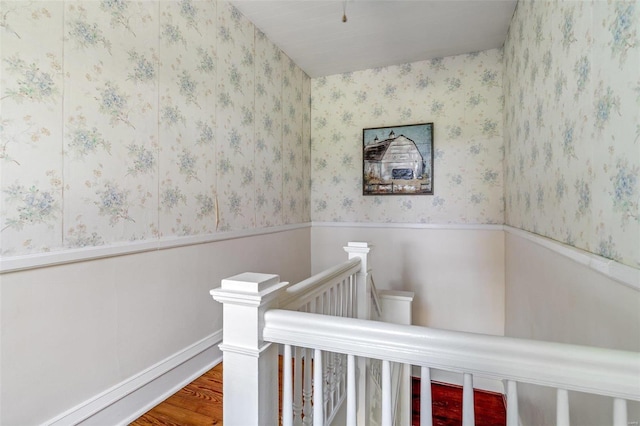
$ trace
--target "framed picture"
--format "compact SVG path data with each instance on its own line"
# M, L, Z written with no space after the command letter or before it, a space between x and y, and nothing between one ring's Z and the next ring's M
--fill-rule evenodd
M423 124L404 125L363 129L363 195L433 195L433 152L433 123L421 123Z

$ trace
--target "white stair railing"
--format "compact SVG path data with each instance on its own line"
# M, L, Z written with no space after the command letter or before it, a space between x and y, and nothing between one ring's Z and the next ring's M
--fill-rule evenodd
M369 319L372 314L378 319L385 320L368 268L369 244L349 242L345 249L349 260L294 285L280 281L277 275L246 273L223 280L221 287L211 291L212 298L223 303L223 343L219 346L223 352L224 423L229 425L274 424L278 421L277 398L277 363L278 349L263 338L264 314L270 309L277 308L307 314L319 314L323 317L335 317ZM285 346L283 350L283 409L281 421L284 425L303 424L331 424L340 410L347 394L354 389L347 387L347 374L355 374L358 403L354 414L359 425L369 425L371 405L375 398L367 384L368 366L366 358L352 359L356 369L348 372L349 361L346 355L335 352L326 353L310 348ZM400 302L404 316L409 311L412 297L385 295L387 305ZM401 395L400 387L405 386L404 395L409 393L410 381L408 375L395 374L403 380L402 386L394 380L395 395ZM389 316L389 321L398 321L398 314ZM400 410L394 410L392 414L399 415ZM353 415L353 408L347 415Z
M614 426L627 426L627 400L640 401L640 353L433 329L403 325L410 323L412 294L400 292L376 292L367 264L368 244L351 242L345 249L349 254L349 260L295 285L280 281L277 275L246 273L223 280L220 288L210 291L214 299L223 303L224 333L222 346L224 367L224 423L228 425L275 425L281 420L284 425L312 424L385 425L410 425L410 366L421 367L421 426L432 425L430 379L433 369L457 372L463 377L463 426L474 425L473 388L474 376L503 380L506 384L508 426L517 426L519 421L517 383L526 383L557 388L557 425L569 426L569 392L576 391L612 397L612 417ZM283 415L278 419L278 356L283 353ZM345 415L335 418L346 399ZM379 384L374 387L368 384L370 377ZM392 379L400 371L401 383ZM277 343L285 346L280 352Z
M367 302L366 295L374 298L370 284L369 271L367 271L367 255L370 249L368 244L350 242L344 249L349 255L346 262L323 271L299 283L287 287L279 297L279 304L284 309L302 312L308 312L340 317L357 318L359 314L364 317L373 311ZM318 354L314 351L298 348L290 361L283 361L297 366L302 365L306 368L297 368L293 376L293 410L291 414L283 412L283 424L303 424L310 425L313 419L321 412L315 403L318 396L312 392L318 381L320 377L323 384L322 402L322 415L324 424L331 424L338 413L346 396L346 356L334 353L322 355L320 363L315 359ZM283 390L289 386L289 382L285 380ZM320 367L311 369L312 365Z
M518 426L517 382L557 388L557 425L562 426L569 425L569 390L612 397L612 419L615 426L627 425L626 400L640 401L640 353L573 345L442 330L356 319L329 318L313 314L270 309L265 315L264 339L286 345L309 348L326 353L336 352L350 357L379 359L383 364L383 405L382 425L391 426L390 389L386 382L389 361L422 367L422 383L430 383L429 374L432 368L460 373L464 376L463 426L473 426L473 375L507 381L507 426ZM421 396L421 425L431 425L431 417L422 413L430 413L430 392L423 392ZM351 396L347 401L347 409L352 413L355 402ZM359 424L349 417L349 425Z

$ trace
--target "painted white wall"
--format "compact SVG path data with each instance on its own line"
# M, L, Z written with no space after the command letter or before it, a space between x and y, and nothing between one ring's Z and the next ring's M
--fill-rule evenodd
M505 332L507 336L636 351L640 351L640 291L611 279L583 265L523 237L507 232L505 237L506 297L506 323ZM548 424L555 424L555 394L551 389L519 385L519 404L523 424L530 426ZM612 423L612 404L611 399L570 393L572 425L594 426ZM629 421L640 421L640 403L630 407Z
M348 241L366 241L373 245L370 255L370 262L377 289L412 291L416 294L413 304L413 324L438 328L500 335L504 334L504 234L500 227L496 230L484 229L480 226L458 229L402 228L387 224L374 227L355 224L343 226L332 224L314 224L311 230L312 273L345 260L345 255L335 248L345 246Z
M295 230L184 247L4 274L1 278L1 323L2 425L38 424L53 417L221 329L222 323L222 306L212 300L208 292L219 285L221 279L249 270L280 274L282 280L297 281L310 276L310 234L309 227Z

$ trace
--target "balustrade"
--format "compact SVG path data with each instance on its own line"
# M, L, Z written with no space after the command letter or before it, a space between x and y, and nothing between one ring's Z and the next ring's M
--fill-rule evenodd
M463 379L463 426L474 426L473 383L475 375L505 381L507 401L507 426L519 426L517 383L526 383L557 388L557 425L570 425L569 404L570 390L612 397L612 417L614 426L627 426L627 400L640 401L640 353L425 328L406 325L410 318L411 295L400 292L376 292L367 265L368 245L361 243L350 243L345 249L349 254L349 260L295 285L280 282L277 275L243 274L222 281L222 287L211 291L214 298L224 303L224 340L221 346L224 356L224 423L228 425L272 425L278 423L277 370L278 344L283 345L283 381L282 424L286 426L300 424L324 425L339 421L348 425L408 425L411 421L408 384L411 365L420 367L421 381L420 426L432 425L431 372L435 369L459 373ZM368 384L369 378L379 385L380 400L374 397L376 389ZM345 416L336 417L345 400ZM371 314L383 321L369 321Z
M430 383L430 368L461 373L463 377L463 426L473 425L473 376L477 375L507 381L507 426L519 425L517 394L517 382L553 387L557 389L557 426L569 425L569 390L612 397L612 424L623 426L627 422L626 400L640 401L640 353L468 333L353 319L336 319L271 309L265 316L265 335L270 341L291 344L360 357L382 360L383 415L382 424L389 424L390 394L387 378L388 363L410 364L421 367L421 425L430 425L430 394L427 383Z

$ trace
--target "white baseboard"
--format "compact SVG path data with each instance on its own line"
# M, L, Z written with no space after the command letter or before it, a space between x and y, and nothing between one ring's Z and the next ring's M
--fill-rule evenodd
M44 423L50 426L75 425L126 425L167 398L217 364L222 361L222 353L217 345L222 342L222 329L122 382Z

